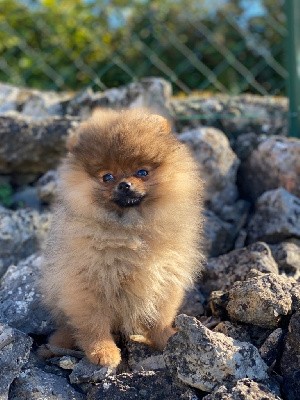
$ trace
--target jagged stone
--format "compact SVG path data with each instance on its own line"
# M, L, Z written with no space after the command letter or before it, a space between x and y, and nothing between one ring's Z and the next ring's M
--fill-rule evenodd
M235 250L215 258L210 258L206 263L201 284L206 291L221 290L226 290L230 289L234 282L245 280L251 269L255 269L264 272L269 272L278 273L278 268L276 263L272 256L270 249L265 243L258 242L241 249Z
M274 136L261 140L256 149L252 151L245 161L241 164L240 173L240 182L244 192L250 199L255 200L266 191L282 187L300 198L300 139Z
M300 276L300 240L295 239L291 239L291 240L280 243L274 245L270 245L271 252L279 267L281 272L293 277L296 279Z
M85 400L85 395L77 391L69 384L67 379L61 376L46 372L41 369L33 367L33 368L25 369L13 383L11 386L9 397L10 400L28 399L33 400L52 400L57 399L80 400Z
M270 391L270 390L265 384L256 382L252 380L248 379L243 379L238 381L232 388L226 388L225 386L221 386L212 393L202 398L202 400L281 400L281 397L278 396Z
M255 212L250 221L248 227L248 234L247 238L249 244L258 241L264 241L268 243L277 243L293 237L300 238L300 199L281 188L273 190L269 191L261 195L257 201Z
M25 209L21 209L13 211L0 206L0 277L4 274L7 268L11 264L16 263L40 249L48 231L51 217L50 213L40 213L35 210Z
M231 148L229 142L224 133L214 128L203 127L195 130L185 132L179 135L179 139L190 146L196 158L201 166L201 172L203 179L206 183L206 187L204 199L209 206L215 211L221 210L225 204L232 204L236 201L238 194L236 183L236 175L239 164L239 160Z
M203 304L205 303L205 297L203 293L200 288L200 284L195 284L193 288L186 292L184 299L179 311L180 315L182 313L190 316L199 317L204 314L204 308Z
M72 384L91 383L98 383L102 381L110 375L115 373L115 370L107 367L98 366L90 362L87 358L84 358L78 362L74 367L72 372L69 377Z
M28 336L19 331L1 323L0 324L0 369L1 373L0 382L0 396L1 400L8 399L9 388L14 379L19 376L22 366L25 365L29 357L29 353L32 345L32 339Z
M262 358L268 366L272 366L276 361L279 355L280 355L282 342L284 336L283 331L281 328L277 328L272 332L264 342L261 347L260 346L259 352Z
M0 172L7 174L17 173L21 175L32 174L38 175L57 166L61 158L65 153L65 142L68 135L79 123L78 117L54 117L41 120L34 120L28 117L16 115L4 115L0 117L0 139L1 143L0 152Z
M39 119L53 115L63 115L63 110L62 103L69 99L72 95L71 93L50 91L43 91L27 88L22 88L0 82L0 112L1 114L14 111Z
M162 352L154 349L145 344L133 340L129 340L127 344L128 356L128 364L132 371L151 371L163 369L165 368L165 364Z
M221 333L213 332L208 329L199 321L194 318L185 315L181 315L176 318L175 324L178 329L177 333L171 337L164 352L165 361L167 366L175 377L187 384L207 392L211 392L218 386L223 384L228 385L240 379L245 378L255 379L259 381L267 379L267 367L261 358L257 350L252 344L235 340Z
M133 108L136 107L148 107L166 116L170 115L168 106L169 104L172 92L172 87L170 83L162 78L154 77L148 77L121 87L108 89L102 92L95 92L90 88L75 95L76 96L66 103L66 113L72 115L79 115L84 118L88 116L93 109L97 107L126 108L125 107Z
M281 361L281 372L283 376L283 390L285 395L287 399L292 400L299 400L300 386L300 368L299 364L300 356L300 343L299 339L300 335L300 313L298 308L298 312L293 315L290 322L287 335L285 340L283 353Z
M243 134L253 132L258 135L260 134L273 135L281 135L286 136L288 131L288 126L286 116L288 109L288 103L286 98L271 97L263 96L256 96L252 94L236 96L235 97L221 94L209 96L205 93L204 95L191 96L182 99L178 98L172 99L170 105L172 113L176 116L176 126L178 131L189 128L195 128L201 126L213 126L221 129L233 140ZM247 119L244 115L255 115L255 118Z
M49 334L53 328L53 324L49 312L42 307L41 295L37 287L37 279L40 272L41 262L41 257L36 255L32 255L18 264L10 266L0 282L0 320L21 331L26 333L37 334Z
M224 221L217 216L213 211L209 210L205 210L203 214L204 214L204 232L205 240L203 244L203 250L207 256L214 257L218 256L225 253L233 248L236 235L236 231L234 226L229 223Z
M233 149L237 155L240 160L242 161L241 165L243 165L243 161L247 159L251 154L258 146L262 141L266 139L267 135L259 135L254 132L251 132L247 133L243 133L239 135L236 139L233 144ZM243 183L242 181L243 177L240 172L241 168L240 166L238 173L238 181L241 187Z
M134 400L138 399L157 400L172 400L176 399L197 400L198 398L194 390L174 381L170 375L164 370L158 371L148 371L120 374L116 376L112 376L107 378L99 385L90 389L87 395L87 400Z
M227 292L228 300L226 308L229 315L232 320L251 324L266 328L276 328L284 316L291 314L298 306L300 297L300 284L293 279L278 275L273 273L263 274L253 270L253 274L247 280L240 282L235 282L232 288Z
M249 333L247 327L243 325L238 325L237 323L233 323L229 321L222 321L212 330L215 332L223 333L225 335L237 340L244 342L251 342L251 338Z

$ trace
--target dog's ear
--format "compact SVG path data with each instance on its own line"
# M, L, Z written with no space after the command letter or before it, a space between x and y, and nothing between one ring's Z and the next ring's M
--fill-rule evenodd
M153 120L160 128L161 132L169 134L172 130L172 122L163 116L158 114L152 114L151 116L151 120Z
M92 111L90 118L90 120L95 121L101 125L105 123L106 121L110 121L111 119L116 117L119 114L120 110L119 112L113 109L109 108L99 107L95 107Z
M103 126L107 123L118 114L116 111L108 108L97 107L92 110L90 117L85 121L81 123L78 128L69 135L66 141L66 147L69 152L73 153L80 141L80 137L84 132L89 131L93 129L97 126Z
M70 133L66 140L66 148L68 152L74 153L78 147L80 140L81 136L87 131L91 130L91 124L89 123L90 119L88 120L80 123L80 125L74 130Z

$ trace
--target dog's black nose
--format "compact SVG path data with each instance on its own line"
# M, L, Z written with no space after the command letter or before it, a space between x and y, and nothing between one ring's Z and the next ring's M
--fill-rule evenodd
M120 192L124 192L125 193L129 191L131 187L131 184L125 181L121 181L123 182L120 182L118 186L118 189Z

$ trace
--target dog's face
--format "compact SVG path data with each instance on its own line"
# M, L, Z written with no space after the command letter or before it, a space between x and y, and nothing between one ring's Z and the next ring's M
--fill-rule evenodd
M151 188L151 180L153 179L154 169L149 166L144 166L140 167L133 167L124 172L121 169L115 168L111 170L99 171L99 182L101 194L101 198L105 200L109 204L113 204L122 208L139 206L143 200L147 197Z
M168 157L179 144L170 131L170 127L164 118L156 115L139 113L131 110L122 113L112 112L101 116L102 120L94 119L82 125L78 138L71 146L70 152L75 170L82 169L87 175L88 179L92 178L93 183L92 196L92 203L108 210L123 213L132 208L140 209L157 199L162 193L161 182L166 179L166 165Z

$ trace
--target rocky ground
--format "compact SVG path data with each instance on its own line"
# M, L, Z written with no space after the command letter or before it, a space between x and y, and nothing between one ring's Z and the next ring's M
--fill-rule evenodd
M0 203L0 272L0 399L90 399L163 399L248 400L271 399L300 400L300 140L285 137L287 104L285 99L268 99L246 96L234 99L225 97L172 99L170 85L160 79L149 78L122 88L95 93L90 90L75 94L44 93L0 84ZM152 350L141 344L120 338L124 361L116 371L91 365L80 351L60 351L59 356L45 361L38 356L37 348L45 343L54 326L48 312L42 307L35 283L40 270L42 246L51 220L51 203L55 195L57 180L56 168L65 150L64 144L67 137L82 119L86 118L95 106L151 106L172 117L179 138L190 146L201 165L206 186L206 251L208 256L202 278L189 293L175 322L178 332L172 337L163 353ZM257 115L255 120L246 120L242 115L246 111Z

